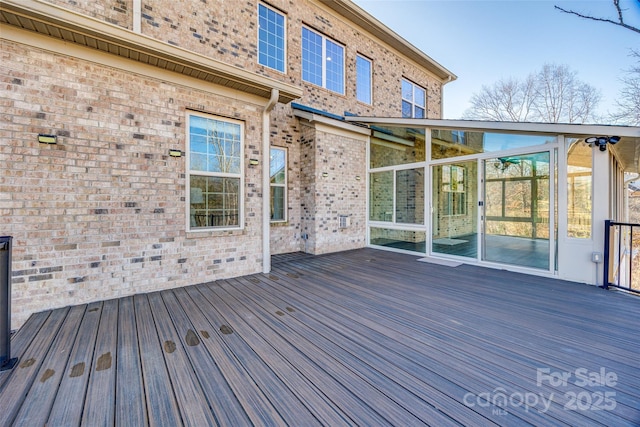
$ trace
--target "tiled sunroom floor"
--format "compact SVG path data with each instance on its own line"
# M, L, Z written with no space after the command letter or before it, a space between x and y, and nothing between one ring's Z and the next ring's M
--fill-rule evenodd
M274 264L274 272L39 313L31 317L13 338L13 355L21 357L14 371L0 373L0 425L199 425L329 425L436 425L530 425L640 425L640 300L636 297L584 285L471 266L450 267L416 262L416 257L368 249L317 257L293 258ZM604 385L595 385L601 372L605 372ZM551 383L564 373L567 383ZM594 383L586 384L580 374L590 376ZM488 405L487 398L501 406Z

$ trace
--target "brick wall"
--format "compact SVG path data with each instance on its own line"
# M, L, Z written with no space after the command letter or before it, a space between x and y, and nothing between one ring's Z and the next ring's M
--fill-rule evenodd
M172 83L172 79L145 77L144 65L135 73L3 41L1 76L3 87L0 99L5 125L0 134L8 142L0 147L2 234L14 235L14 322L21 323L29 312L51 307L212 280L261 270L261 166L245 168L245 227L243 231L186 233L184 158L168 158L168 148L185 149L185 112L188 108L245 121L245 158L261 156L261 107L267 100L220 91L216 93L194 86ZM268 3L287 14L287 67L284 74L257 64L257 3L221 0L142 0L142 34L265 76L302 87L305 95L297 102L341 116L346 111L360 115L401 116L401 78L407 78L427 89L427 117L440 117L441 83L425 70L316 1L273 0ZM288 163L287 223L271 225L272 254L301 250L322 253L364 246L366 237L366 143L344 132L321 131L295 118L290 105L278 105L272 112L269 132L272 146L287 147ZM345 46L345 95L341 95L301 81L301 32L304 24ZM129 29L134 27L133 0L50 0L54 4ZM362 54L373 60L373 105L355 101L355 55ZM51 146L37 144L36 133L57 133L59 144ZM349 228L338 229L338 216L351 215ZM103 63L109 64L111 56L104 54Z
M392 50L385 44L371 36L367 31L354 25L319 3L311 0L272 0L267 3L285 12L287 19L287 59L286 74L257 64L257 11L259 2L254 1L244 2L237 0L180 0L142 0L141 21L142 34L274 79L302 86L305 90L301 103L341 115L346 111L365 116L399 117L401 110L401 78L406 78L427 89L427 112L429 118L436 118L440 116L441 84L437 79L410 60ZM303 25L323 34L345 47L346 92L341 95L302 81L301 74L301 34ZM49 0L49 2L129 29L133 28L132 0ZM355 101L355 62L357 54L361 54L373 60L373 104L369 105Z
M241 231L186 233L185 178L185 158L168 157L169 148L186 149L185 111L191 108L245 121L245 157L261 154L261 105L167 82L2 40L2 66L1 70L3 119L0 150L0 234L14 236L13 271L13 324L19 327L29 313L53 307L202 282L261 271L261 169L245 166L245 229ZM37 133L55 134L59 138L56 145L38 144Z
M133 29L133 0L110 0L106 1L84 0L49 0L46 2L59 6L76 11L76 12L99 19L124 28Z
M314 175L311 179L315 182L315 208L313 217L315 238L313 242L312 253L320 254L365 247L366 241L366 142L361 139L351 138L345 135L332 133L325 131L316 131L315 140L316 161ZM339 228L339 217L342 215L349 217L349 225L345 228Z

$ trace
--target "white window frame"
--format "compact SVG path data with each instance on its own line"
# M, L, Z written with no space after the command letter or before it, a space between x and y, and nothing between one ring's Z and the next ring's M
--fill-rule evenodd
M258 51L257 60L258 64L282 73L286 73L287 61L287 17L284 13L279 10L274 8L267 4L259 2L257 7L258 11L257 40ZM260 7L263 7L275 13L283 18L283 64L282 69L274 68L266 64L260 63Z
M186 231L193 233L217 231L240 230L244 229L245 225L244 217L245 207L245 192L244 155L245 135L244 122L214 115L189 110L186 113L186 164L185 168L186 194L185 200L186 224ZM191 138L190 134L191 124L191 117L200 117L211 120L239 125L240 134L239 173L212 172L191 170ZM233 226L192 227L191 202L191 176L200 176L230 178L239 178L238 199L238 224Z
M402 78L401 85L401 101L409 103L411 106L411 118L427 118L427 89L405 78ZM404 92L402 89L402 83L406 83L412 86L412 99L408 99L404 97ZM423 106L415 102L417 89L424 91ZM424 110L424 117L415 117L415 108L418 107ZM401 112L402 114L402 107Z
M373 101L373 84L372 80L373 66L372 60L360 54L356 54L356 97L357 101L362 102L368 105L372 105ZM360 78L360 73L358 67L358 60L364 60L369 64L368 83L368 100L364 100L360 99L359 94L359 90L361 86Z
M287 189L288 185L288 153L286 148L272 146L269 151L282 151L284 154L284 183L270 183L269 194L270 205L271 203L271 188L277 187L279 188L283 188L283 219L271 219L271 223L283 223L288 221L288 206L287 202L288 198L288 193Z
M320 86L330 91L341 95L345 95L345 87L346 69L345 64L346 50L344 45L307 26L302 26L301 39L304 40L304 29L318 36L322 39L322 83ZM327 42L330 42L342 48L342 64L341 62L342 74L341 91L339 92L327 87L327 64L328 60L327 55ZM303 81L318 86L316 83L304 79L304 47L303 49L301 59L301 77Z

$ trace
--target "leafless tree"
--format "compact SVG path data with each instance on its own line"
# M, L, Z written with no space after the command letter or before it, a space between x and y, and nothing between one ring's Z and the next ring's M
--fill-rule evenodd
M594 87L577 79L577 73L565 65L545 64L539 72L531 74L524 80L512 79L498 81L491 86L483 86L480 92L473 95L470 101L471 107L464 113L464 118L469 119L500 121L564 123L584 123L595 119L595 110L601 98L599 91Z
M636 64L626 71L625 75L621 78L623 86L616 102L618 110L611 116L614 122L636 126L640 126L640 51L635 50L632 54L637 60Z
M640 33L640 28L627 24L624 20L624 14L625 10L620 6L620 0L611 0L616 10L617 16L617 20L608 18L596 17L579 12L565 9L556 5L554 7L562 12L575 15L582 18L591 20L613 24L635 32ZM640 0L636 0L636 4L637 2L640 7Z
M528 121L532 112L532 108L535 97L535 77L532 74L522 81L513 78L500 80L491 86L483 86L480 92L473 95L470 101L472 106L465 114L465 118L474 119L500 121L515 121L517 122Z

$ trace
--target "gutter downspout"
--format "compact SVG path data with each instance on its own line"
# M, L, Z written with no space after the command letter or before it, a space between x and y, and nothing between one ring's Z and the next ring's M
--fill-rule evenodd
M133 4L132 8L133 12L133 21L132 30L136 33L141 34L142 9L142 0L133 0Z
M441 105L440 112L440 119L444 119L444 86L453 80L451 75L449 75L446 80L441 85L441 98L440 107Z
M263 131L262 150L263 154L262 171L262 194L263 198L262 211L262 235L263 271L264 275L271 271L270 236L270 113L277 103L279 98L279 89L271 88L271 96L264 108L263 113Z

